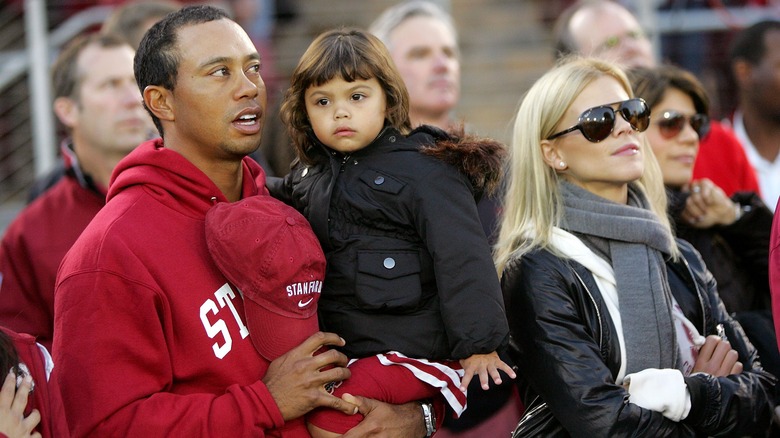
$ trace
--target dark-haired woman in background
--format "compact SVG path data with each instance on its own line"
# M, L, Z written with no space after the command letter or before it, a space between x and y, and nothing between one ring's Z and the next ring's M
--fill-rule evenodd
M776 376L780 375L780 362L771 312L768 272L769 241L773 214L755 192L737 192L730 198L716 185L707 179L692 180L694 162L697 157L700 141L707 133L709 100L704 88L693 74L675 66L665 65L652 68L637 68L628 72L635 94L645 100L651 109L652 119L645 135L660 165L669 202L669 212L674 223L677 236L691 243L699 252L706 265L717 281L718 291L728 312L734 314L759 352L763 367Z

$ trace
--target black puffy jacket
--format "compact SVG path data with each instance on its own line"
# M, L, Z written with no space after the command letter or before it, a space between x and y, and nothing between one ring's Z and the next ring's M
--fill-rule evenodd
M717 378L701 373L684 378L691 396L692 409L686 419L678 423L665 418L661 414L630 403L627 390L614 382L621 363L616 331L602 296L590 271L575 261L562 259L545 250L538 250L508 264L501 279L511 336L509 354L520 370L517 382L524 402L529 404L539 395L571 436L596 437L659 437L742 436L766 433L771 421L774 377L762 369L754 349L738 324L730 318L717 294L715 282L699 256L688 243L677 239L683 258L677 262L667 261L667 272L672 293L686 316L704 336L716 333L716 325L723 324L732 346L738 353L745 370L741 374Z
M493 265L489 246L478 217L475 197L500 176L503 147L495 142L472 142L429 127L416 130L407 137L387 126L371 144L346 156L317 144L312 152L317 164L310 166L298 165L282 180L269 179L268 186L273 195L298 209L310 222L321 243L327 259L327 272L322 294L318 303L321 328L341 335L348 342L343 349L349 357L363 357L395 349L409 356L433 359L461 359L477 353L488 353L507 343L508 331L498 278Z

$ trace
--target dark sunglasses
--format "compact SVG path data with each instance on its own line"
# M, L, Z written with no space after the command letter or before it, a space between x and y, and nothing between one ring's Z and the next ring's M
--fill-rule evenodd
M650 110L645 101L640 98L634 98L625 101L612 103L587 109L579 117L577 125L549 136L546 140L551 140L576 130L580 130L585 138L591 142L597 143L607 138L613 131L616 119L616 112L620 114L630 125L635 131L642 132L646 130L649 124L650 114ZM618 105L617 110L613 109L614 105Z
M666 139L670 139L680 134L687 122L693 129L697 133L700 140L706 135L709 129L709 119L707 115L700 113L695 114L691 116L687 116L675 111L666 111L661 114L661 118L657 122L660 134Z

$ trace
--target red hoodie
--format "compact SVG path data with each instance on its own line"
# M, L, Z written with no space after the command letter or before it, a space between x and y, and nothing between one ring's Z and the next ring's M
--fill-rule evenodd
M775 333L778 349L780 349L780 214L776 213L780 211L780 202L778 202L773 220L769 249L769 274L770 290L772 305L772 313L774 321Z
M212 261L205 240L205 214L215 202L228 201L215 184L203 173L177 152L164 148L160 139L144 143L119 163L112 177L107 203L68 252L58 273L55 301L54 377L60 385L70 429L74 436L279 436L275 430L284 424L280 411L261 380L269 364L255 351L243 318L243 301ZM243 197L259 194L267 196L261 167L246 157L243 164ZM287 423L293 434L307 436L302 421Z

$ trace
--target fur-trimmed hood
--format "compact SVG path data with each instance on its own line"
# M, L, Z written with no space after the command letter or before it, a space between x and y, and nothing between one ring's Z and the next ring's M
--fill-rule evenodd
M446 132L442 129L427 125L423 125L410 132L410 137L418 133L430 135L435 139L435 143L423 145L421 152L427 155L435 157L454 166L462 173L468 177L477 196L494 194L502 181L505 161L508 154L506 146L502 143L492 139L465 134L461 126L457 131Z

